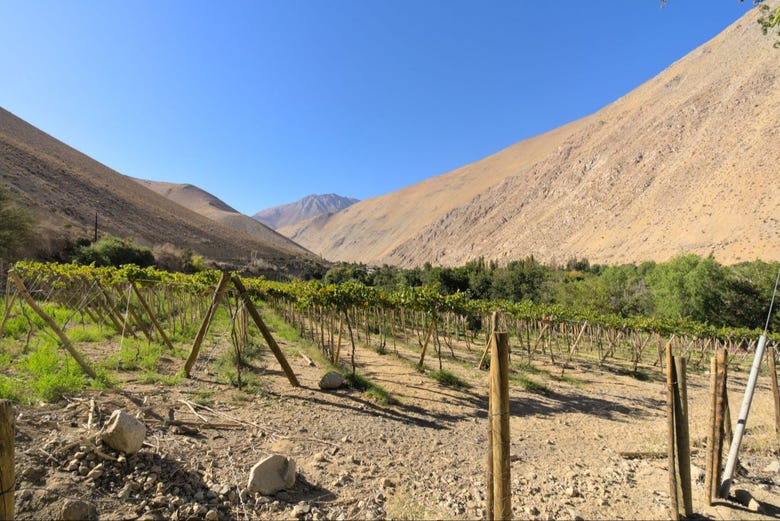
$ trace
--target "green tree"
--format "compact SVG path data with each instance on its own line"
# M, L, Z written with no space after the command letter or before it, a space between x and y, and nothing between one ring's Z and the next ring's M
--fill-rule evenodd
M26 244L30 237L33 231L34 221L31 215L26 209L19 206L12 200L10 195L4 187L0 185L0 259L6 259L11 260L20 248Z
M652 292L656 310L659 316L667 318L688 318L696 321L718 325L723 324L723 299L726 283L726 270L711 257L702 258L694 254L681 254L664 263L660 264L648 274L647 281Z

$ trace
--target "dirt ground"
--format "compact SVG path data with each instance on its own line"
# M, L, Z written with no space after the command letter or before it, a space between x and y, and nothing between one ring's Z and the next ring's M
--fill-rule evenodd
M206 360L197 366L192 378L174 386L128 382L121 389L87 392L58 404L17 408L16 463L16 507L18 520L55 519L68 500L85 500L101 520L272 519L484 519L487 386L487 372L475 370L479 348L457 350L458 361L445 358L443 366L471 386L462 390L445 386L413 367L420 354L388 345L386 355L360 346L355 354L359 372L382 387L399 403L382 406L354 388L323 391L317 385L325 370L296 354L299 346L280 342L302 386L292 387L269 352L258 369L265 389L252 395L218 382ZM665 382L658 368L647 368L648 380L639 380L614 368L574 363L563 380L549 375L561 372L536 360L531 378L544 387L544 393L530 392L514 382L511 388L512 509L515 519L669 519L669 488L666 452ZM710 508L703 501L703 474L708 414L708 374L689 374L689 390L694 509L700 519L774 519L780 517L780 481L771 393L766 376L760 378L742 448L741 466L730 491L743 501L723 500ZM93 423L104 422L114 409L121 408L145 421L147 434L143 450L127 458L96 442L99 426L88 426L93 401ZM298 474L294 487L268 497L246 491L249 469L263 457L276 452L295 459ZM733 422L745 387L746 373L730 374L729 386ZM427 366L438 369L438 360L429 352ZM639 452L641 457L627 459L625 452Z

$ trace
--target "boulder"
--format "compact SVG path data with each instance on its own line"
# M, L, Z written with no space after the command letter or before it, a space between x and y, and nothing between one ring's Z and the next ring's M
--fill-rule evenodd
M101 432L101 438L103 442L112 448L128 455L136 453L142 446L146 433L146 427L144 423L119 408L113 412L108 421Z
M258 492L263 495L271 495L284 489L288 489L294 487L296 476L296 465L294 460L283 455L278 454L274 454L265 458L253 466L250 473L247 489L251 492Z
M341 387L346 383L343 377L340 373L334 371L330 371L323 376L319 383L319 387L324 390L330 390L337 389Z

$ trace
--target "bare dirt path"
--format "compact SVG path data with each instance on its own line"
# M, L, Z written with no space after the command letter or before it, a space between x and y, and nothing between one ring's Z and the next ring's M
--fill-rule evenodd
M385 389L399 403L380 406L358 390L321 391L317 385L325 369L310 366L294 353L300 345L280 342L303 386L291 388L270 352L252 369L264 385L260 393L241 392L219 381L209 363L199 364L193 379L171 386L130 382L121 390L98 391L72 397L64 404L19 409L17 443L17 510L19 519L56 518L65 499L87 499L104 519L385 519L478 519L483 517L486 434L486 372L473 369L481 352L457 346L458 361L451 360L445 346L443 366L471 386L460 390L445 386L413 367L420 355L412 348L388 346L386 355L359 344L355 355L359 373ZM513 507L515 519L667 519L669 499L666 460L651 455L665 452L664 384L658 371L648 367L649 381L641 381L612 368L574 364L563 380L552 376L561 370L537 360L532 371L513 373L511 391L511 430ZM697 513L712 519L775 519L780 505L779 476L769 465L777 462L777 440L773 431L772 398L764 377L752 408L741 473L732 488L745 490L759 502L760 512L725 501L712 508L702 504L702 484L694 484L694 506ZM149 429L144 449L123 461L108 449L95 449L95 431L86 428L92 398L104 418L120 406L143 419ZM249 468L268 453L284 453L297 461L298 478L294 488L269 497L244 492ZM691 374L689 386L693 464L703 469L708 384L707 375ZM746 376L738 373L730 379L732 411L737 410ZM427 354L427 367L439 368L434 350ZM623 452L644 452L648 457L626 459ZM521 377L537 386L520 385Z

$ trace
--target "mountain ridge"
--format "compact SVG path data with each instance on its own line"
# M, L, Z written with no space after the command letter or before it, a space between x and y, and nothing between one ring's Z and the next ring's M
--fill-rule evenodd
M336 213L358 202L358 199L346 197L333 193L327 194L310 194L297 201L265 209L255 213L252 217L273 229L285 228L297 225L298 223L324 215Z
M665 260L682 251L714 256L722 262L780 258L780 244L776 227L780 198L777 168L780 154L773 144L780 134L780 96L776 87L780 72L780 61L770 38L763 37L749 13L718 35L637 88L593 114L515 144L481 160L383 196L364 201L334 215L279 231L328 259L410 267L430 263L457 266L477 257L505 261L531 255L545 262L565 262L568 258L585 257L600 264Z

